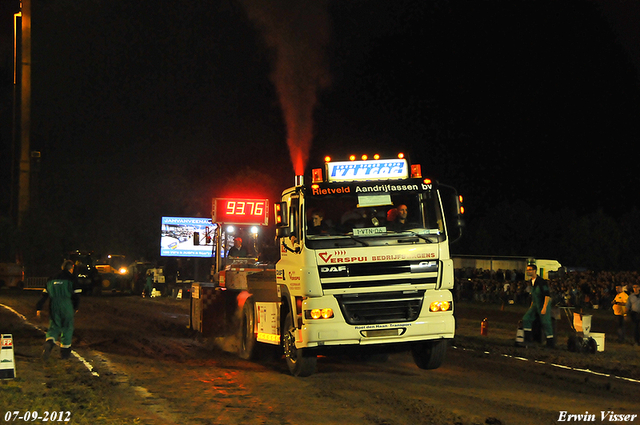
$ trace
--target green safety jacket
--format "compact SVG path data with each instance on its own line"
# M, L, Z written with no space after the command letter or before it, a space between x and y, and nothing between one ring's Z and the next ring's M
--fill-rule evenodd
M544 306L545 297L550 297L550 292L548 284L546 280L539 276L535 280L535 284L536 285L532 286L531 293L533 304L539 312ZM549 311L552 305L548 305Z
M41 299L37 303L36 309L41 311L47 299L51 299L49 309L51 319L73 317L74 312L78 309L79 303L79 295L76 288L76 279L72 274L65 270L59 273L47 281L46 287L43 291Z

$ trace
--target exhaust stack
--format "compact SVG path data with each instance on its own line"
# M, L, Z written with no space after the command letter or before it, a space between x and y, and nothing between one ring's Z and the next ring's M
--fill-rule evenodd
M302 175L296 175L295 178L295 186L300 186L304 185L304 176Z

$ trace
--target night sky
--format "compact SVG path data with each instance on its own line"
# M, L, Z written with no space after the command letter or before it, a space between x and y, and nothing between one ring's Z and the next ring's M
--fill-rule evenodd
M408 153L412 161L421 163L423 173L456 187L465 196L468 214L482 214L498 203L519 201L550 209L569 208L584 213L601 208L614 216L639 203L636 144L639 139L640 7L625 1L326 1L326 22L291 8L297 2L283 1L283 9L273 8L271 22L292 40L310 38L309 53L295 53L293 62L314 75L313 137L306 174L328 154L338 157L353 153ZM250 0L169 0L109 1L33 0L33 90L32 149L43 152L35 183L40 207L50 211L51 225L75 229L67 233L67 245L139 254L131 246L153 246L161 216L209 216L211 197L230 195L233 189L274 198L294 181L281 100L274 76L279 52L264 31L266 23L249 19L247 12L254 6ZM10 154L11 42L12 9L2 2L2 215L8 210Z

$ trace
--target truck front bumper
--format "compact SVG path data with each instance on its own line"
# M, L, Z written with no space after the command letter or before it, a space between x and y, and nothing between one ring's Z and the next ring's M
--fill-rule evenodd
M296 344L297 348L348 345L371 345L413 342L437 339L453 339L455 332L455 320L452 309L448 311L433 312L429 311L428 306L431 301L448 298L442 295L440 290L425 299L421 313L416 320L407 322L382 323L351 325L346 322L334 297L308 298L303 304L303 309L310 309L330 305L334 312L334 317L329 319L304 320L303 324L296 336ZM445 291L449 296L451 292Z

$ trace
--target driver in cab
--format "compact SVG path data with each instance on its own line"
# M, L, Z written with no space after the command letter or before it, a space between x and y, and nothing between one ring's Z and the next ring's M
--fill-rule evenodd
M394 210L390 210L388 216L392 220L387 227L391 230L396 231L400 231L407 228L407 224L408 208L406 204L400 204Z
M248 252L247 248L242 245L243 241L241 237L238 237L234 238L234 246L228 250L228 257L248 257Z

